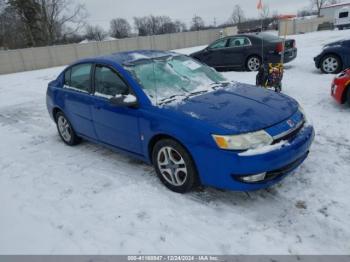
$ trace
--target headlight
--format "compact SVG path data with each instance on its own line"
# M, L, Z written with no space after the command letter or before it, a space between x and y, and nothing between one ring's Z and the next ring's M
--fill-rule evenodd
M255 149L264 146L272 144L273 140L273 139L267 132L262 130L257 132L244 134L240 135L227 136L213 135L213 137L218 147L222 149L229 150L244 150Z

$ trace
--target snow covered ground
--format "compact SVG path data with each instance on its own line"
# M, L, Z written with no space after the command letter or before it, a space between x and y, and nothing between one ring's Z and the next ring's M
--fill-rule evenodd
M333 76L320 74L315 68L312 59L318 52L323 44L333 40L344 38L350 31L336 31L314 33L296 36L299 52L298 59L288 65L284 81L284 92L300 101L315 124L317 136L309 158L296 173L271 189L248 194L222 191L210 189L185 195L174 194L161 185L151 167L120 154L87 142L73 148L66 147L60 140L55 127L46 113L45 96L47 83L56 77L63 68L58 68L0 76L0 254L152 254L156 253L179 254L349 254L350 250L350 107L337 105L330 97L330 84ZM254 84L256 73L238 72L227 72L226 78ZM180 52L188 53L197 49L191 48Z

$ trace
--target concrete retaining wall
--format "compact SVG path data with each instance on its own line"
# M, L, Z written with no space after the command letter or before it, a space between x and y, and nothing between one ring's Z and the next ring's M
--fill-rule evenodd
M93 42L85 44L75 44L55 46L44 47L23 49L7 51L0 51L0 74L4 74L52 67L66 65L83 58L114 53L116 52L137 50L142 49L171 50L204 45L208 44L217 39L222 35L232 35L237 34L237 28L226 28L225 30L217 29L194 32L185 32L181 33L152 36L129 38L117 40L100 42Z
M320 25L326 22L333 22L331 18L325 17L314 17L316 18L299 19L281 20L279 23L279 35L281 36L286 34L287 35L303 34L304 33L314 32L318 30L319 25Z

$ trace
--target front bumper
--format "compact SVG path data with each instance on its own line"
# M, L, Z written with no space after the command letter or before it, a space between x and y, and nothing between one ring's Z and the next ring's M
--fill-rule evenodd
M314 58L315 66L317 69L320 69L320 65L321 55L318 56Z
M298 134L298 135L285 146L277 150L262 154L246 156L241 156L235 152L222 150L200 146L193 147L192 154L197 166L202 184L206 186L210 186L218 188L236 191L252 191L266 188L280 181L285 177L293 172L296 168L300 166L306 158L308 154L315 135L313 126L305 126ZM239 181L239 177L257 174L267 173L267 179L258 183L246 183Z
M350 84L350 77L346 74L343 72L342 74L334 79L332 83L331 92L331 96L340 104L344 104L346 101L345 96L347 89L347 88Z

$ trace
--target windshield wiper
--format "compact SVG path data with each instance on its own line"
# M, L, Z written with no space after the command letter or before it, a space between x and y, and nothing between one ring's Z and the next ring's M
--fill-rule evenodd
M159 103L160 105L165 104L171 103L171 102L175 101L177 97L187 97L183 94L176 94L178 95L173 95L171 96L160 100Z
M188 99L195 96L207 93L211 90L201 90L203 91L198 91L189 93L185 98L186 99Z

